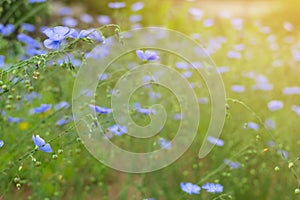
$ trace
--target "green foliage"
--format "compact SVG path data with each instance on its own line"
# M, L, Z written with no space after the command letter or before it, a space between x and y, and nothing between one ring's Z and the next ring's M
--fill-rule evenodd
M1 0L0 5L0 24L14 24L16 28L20 26L21 24L26 22L28 23L32 23L37 25L41 21L42 17L46 15L47 13L48 8L47 10L48 5L44 3L42 4L30 4L29 5L28 0Z
M52 109L48 112L30 116L29 110L43 103L55 104L61 101L71 102L72 87L78 69L72 65L70 53L84 62L83 53L91 48L94 44L90 39L70 39L63 48L19 62L21 43L15 45L15 51L11 51L9 38L0 38L0 54L10 55L8 68L0 68L1 80L0 87L5 90L0 95L0 111L5 111L6 115L25 118L22 123L10 123L5 116L0 115L0 139L6 142L1 149L0 166L0 198L10 199L141 199L153 197L157 199L212 199L216 200L239 199L247 200L258 199L287 200L299 198L299 148L300 142L298 117L289 107L299 103L299 96L286 96L282 94L282 88L298 84L300 70L289 50L291 45L285 41L287 37L297 38L297 32L287 32L281 28L274 32L280 47L275 51L270 50L270 35L262 33L252 19L245 20L243 30L234 30L230 20L213 17L216 26L204 27L201 21L194 21L187 11L188 7L185 3L172 5L170 1L154 1L145 2L148 7L139 12L144 18L143 25L161 25L181 31L188 34L198 33L202 36L195 40L208 48L213 39L223 37L227 40L223 45L212 57L217 66L229 66L231 71L222 75L227 93L227 119L221 138L226 142L223 147L216 147L206 158L199 160L197 155L210 119L210 104L201 105L201 121L197 136L191 147L183 156L170 166L152 173L142 174L125 174L108 168L92 157L86 149L77 134L73 122L58 127L56 120L63 118L68 119L72 113L71 108L60 110ZM128 58L115 63L109 72L113 78L98 85L96 102L109 106L110 98L107 94L114 86L120 76L128 71L128 62L137 56L133 52ZM37 6L31 6L22 1L2 1L1 22L19 24L25 21L20 13L35 9L41 9ZM222 183L225 191L221 194L206 193L202 190L200 195L189 195L180 190L179 183L186 181L201 185L207 182ZM125 29L131 25L126 19L131 13L128 8L119 11L106 9L107 1L86 1L88 8L95 8L95 13L99 11L112 16L115 22L120 22ZM128 140L125 136L112 139L114 143L124 148L137 151L159 149L156 139L143 144L138 140ZM260 91L251 89L255 82L243 76L245 72L254 72L266 75L275 88L271 91ZM178 103L170 91L158 86L155 90L165 97L162 102L171 115L179 111ZM36 149L31 139L32 134L40 134L52 147L54 151L51 155ZM235 46L242 43L246 48L242 53L243 59L229 59L226 54ZM285 102L284 109L271 113L267 108L267 103L274 99L279 99ZM167 121L163 136L171 140L179 125L172 121ZM138 95L131 97L130 105L139 100L146 106L151 106L152 102L147 99L142 89L136 91ZM149 124L149 118L132 110L131 114L134 121L141 125ZM120 31L118 26L111 25L97 29L108 37ZM245 86L247 92L239 93L231 92L231 85L240 84ZM233 169L224 163L224 158L241 163L241 168ZM276 129L270 130L263 125L268 117L276 122ZM105 116L98 116L105 127L114 124L113 120ZM42 95L42 99L36 98L31 101L24 99L33 91ZM245 128L249 122L256 122L260 127L258 131ZM161 54L167 64L174 67L176 61L165 55ZM271 67L275 58L282 61L282 67ZM29 12L27 20L36 24L34 13ZM197 96L209 96L206 90L198 89ZM278 149L285 150L290 154L287 159L282 153L278 153ZM21 5L15 7L19 12L13 12L6 6ZM200 76L193 81L206 85ZM271 140L276 144L272 147L266 144ZM58 64L57 61L65 57L69 58ZM76 52L75 49L84 49ZM14 82L14 77L19 80ZM175 9L169 9L173 5ZM269 25L265 21L261 23Z

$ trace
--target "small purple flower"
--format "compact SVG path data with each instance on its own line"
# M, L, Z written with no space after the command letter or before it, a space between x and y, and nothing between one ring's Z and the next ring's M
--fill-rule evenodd
M132 23L136 23L141 21L142 20L142 16L140 15L134 14L136 15L132 15L129 17L129 21Z
M47 2L46 1L48 0L28 0L28 1L30 4L35 3Z
M247 128L250 129L256 130L256 132L259 128L259 125L253 122L248 122L247 124Z
M136 12L144 8L144 2L137 2L131 5L131 10L134 12Z
M19 33L21 34L18 34L17 39L21 42L25 43L26 44L25 48L26 50L26 54L29 56L33 56L43 54L47 53L46 52L46 51L41 49L42 45L34 39L31 37L23 33Z
M84 14L80 15L80 20L85 23L88 24L92 23L93 21L93 17L91 15L87 14Z
M44 42L45 47L52 50L57 49L61 46L60 45L65 38L70 34L70 28L61 26L57 26L53 28L47 28L42 32L50 39L46 39Z
M231 22L233 26L236 30L241 30L243 25L243 19L239 18L233 18L231 21Z
M104 80L108 79L109 75L106 73L104 73L99 76L99 80L103 81Z
M239 59L243 56L242 55L240 52L234 51L229 51L227 54L227 56L228 58Z
M70 107L68 106L70 106L68 102L63 101L58 103L54 106L54 107L55 110L64 109L62 108L66 109Z
M195 7L191 8L187 11L194 17L195 20L201 20L202 17L204 13L203 12L203 11L197 8L193 8Z
M134 106L135 110L140 113L146 115L150 115L152 112L154 115L155 111L149 108L141 108L140 103L135 103Z
M185 62L177 62L176 65L177 68L180 69L188 69L189 68L189 64Z
M91 109L97 113L102 114L108 114L112 112L112 109L108 108L100 107L101 106L92 105L90 104L89 106Z
M275 142L273 141L268 141L267 144L269 147L274 147L275 146Z
M191 77L193 73L190 71L186 71L182 73L181 73L183 77L188 78L190 78Z
M26 94L24 95L24 99L27 101L31 101L35 99L35 98L40 99L42 98L42 95L36 92L31 92L30 94Z
M23 121L24 120L20 118L8 117L7 116L7 121L13 123L19 123Z
M207 192L214 193L219 193L223 192L223 186L221 184L207 183L205 184L201 187L207 191Z
M245 86L241 85L233 85L231 88L232 91L239 93L243 93L245 90Z
M40 107L38 107L34 108L29 111L30 114L34 114L43 113L51 109L52 105L50 104L41 104Z
M136 55L143 61L154 61L159 59L159 57L156 52L149 50L144 51L140 50L136 50Z
M223 146L224 145L224 141L220 139L216 138L212 136L208 136L207 138L208 142L211 142L209 143L214 144L218 146Z
M149 97L152 99L160 99L162 96L160 93L151 91L149 93Z
M27 46L39 47L41 46L36 40L29 36L23 33L21 33L17 35L17 39L21 42L25 43Z
M45 142L39 135L34 136L33 134L32 139L32 140L34 143L38 148L38 149L47 153L51 153L52 151L50 144Z
M59 14L63 16L66 15L71 15L73 13L71 8L67 7L61 7L59 10Z
M159 140L159 144L162 149L167 149L167 150L171 149L171 142L168 140L161 138Z
M97 21L101 24L105 25L111 23L111 18L109 16L103 15L101 15L97 17Z
M89 29L87 30L81 30L79 34L79 38L87 38L92 39L98 42L103 42L103 35L98 31L94 29Z
M295 86L293 87L287 87L283 89L282 93L285 95L291 95L300 94L300 87Z
M123 8L127 5L126 4L125 2L110 2L109 4L108 2L108 7L114 9L118 9Z
M217 67L217 72L220 74L222 74L230 71L230 68L227 66L220 66L222 67Z
M183 118L182 114L181 113L177 113L173 115L173 119L175 120L179 120Z
M279 110L283 108L283 102L278 100L273 100L269 102L268 105L269 110L273 112L274 111Z
M0 24L0 35L7 36L8 36L12 33L14 32L15 28L13 24L8 24L5 26L2 24Z
M0 67L1 69L4 65L4 61L5 57L2 55L0 55Z
M273 89L273 85L268 83L263 83L264 82L260 83L256 83L258 84L252 86L251 88L252 90L256 90L269 91Z
M33 32L35 30L35 26L32 24L27 23L23 23L21 26L22 29L28 32Z
M210 18L209 19L205 19L203 23L203 26L206 27L210 27L214 25L214 19Z
M206 97L202 97L198 99L199 104L207 104L209 101L210 100Z
M66 117L68 118L64 117L60 119L55 123L60 126L61 126L66 124L73 120L73 117Z
M241 167L241 164L238 162L234 162L228 159L224 159L224 163L229 166L233 169L237 169Z
M62 19L62 23L64 26L73 27L77 26L78 22L77 20L71 17L65 17Z
M277 152L279 154L285 159L289 159L288 158L289 155L287 151L280 149L278 149Z
M292 105L291 108L299 117L300 115L300 106Z
M120 136L128 132L128 130L126 126L121 126L116 124L108 128L110 132L117 136Z
M270 119L267 119L265 122L265 127L270 130L274 130L276 128L276 124L274 120Z
M201 188L197 185L193 184L189 182L183 183L185 182L181 182L180 184L181 190L189 194L189 195L196 194L200 194L200 192Z
M0 148L2 148L4 144L4 141L2 140L0 140Z

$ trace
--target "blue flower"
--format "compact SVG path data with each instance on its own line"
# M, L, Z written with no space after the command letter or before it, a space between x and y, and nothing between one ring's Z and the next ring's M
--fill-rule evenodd
M300 115L300 106L294 105L291 106L292 111L294 111L299 117Z
M294 87L285 87L282 91L283 94L285 95L289 95L300 94L300 87L296 86L292 86Z
M93 17L91 15L87 14L83 14L81 15L80 16L80 20L85 23L89 24L93 22Z
M36 92L31 92L30 94L26 94L24 95L24 99L27 101L31 101L35 99L35 98L40 99L42 98L42 95Z
M181 113L177 113L173 115L173 119L175 120L179 120L183 118L183 115Z
M8 36L12 33L14 32L15 28L13 24L8 24L5 26L2 24L0 24L0 35L7 36Z
M145 108L141 108L140 103L135 103L134 106L135 110L140 113L146 115L150 115L152 112L154 115L155 111L154 110L147 108L149 109Z
M285 159L289 159L288 158L289 155L287 151L280 149L278 149L277 152L279 154Z
M207 183L205 184L201 187L207 191L207 192L214 193L219 193L223 192L223 186L221 184Z
M266 119L265 123L264 123L266 128L270 130L274 130L276 128L276 124L274 120L270 119Z
M223 146L224 145L224 141L220 139L216 138L212 136L208 136L207 138L208 142L211 142L209 143L214 144L218 146Z
M61 126L66 124L73 120L73 117L67 117L69 118L64 117L60 119L55 123L60 126Z
M49 49L57 49L61 46L60 45L65 38L67 38L70 33L70 28L62 26L57 26L53 28L47 28L42 32L50 39L46 39L44 42L45 47Z
M47 2L46 1L48 0L28 0L28 1L30 4L35 3Z
M232 91L239 93L243 93L245 91L245 87L242 85L233 85L231 88Z
M59 10L59 14L62 15L71 15L73 13L71 8L67 7L61 7Z
M274 147L275 146L275 142L273 141L268 141L267 144L269 147Z
M0 67L1 69L4 65L4 61L5 57L2 55L0 55Z
M62 24L69 27L73 27L77 26L78 22L77 20L71 17L64 17L62 21Z
M163 149L167 149L167 150L171 149L171 142L165 139L161 138L159 140L160 147Z
M40 49L42 45L31 37L23 33L19 34L18 33L17 39L21 42L25 43L26 45L26 52L28 56L32 56L37 55L44 54L47 52L44 50Z
M39 135L34 136L33 134L32 139L32 140L34 143L38 148L38 149L47 153L51 153L52 151L50 144L46 143Z
M248 122L247 125L248 130L249 129L258 130L259 129L259 125L253 122Z
M110 2L108 5L109 8L116 9L124 8L126 5L126 3L124 2Z
M140 10L144 8L144 2L137 2L131 5L131 10L135 12Z
M146 50L145 52L141 50L136 50L136 55L143 61L154 61L159 59L159 57L156 52L150 50Z
M188 182L185 183L183 182L180 183L181 190L191 195L194 194L199 194L201 189L199 186Z
M90 104L89 106L91 109L97 113L102 114L108 114L112 112L112 109L108 108L100 107L101 106L92 105Z
M229 166L233 169L237 169L241 167L241 164L237 162L232 162L232 161L228 159L224 159L224 163Z
M7 117L7 121L13 123L19 123L23 121L23 119L19 118Z
M0 148L2 148L4 144L4 141L2 140L0 140Z
M197 8L192 7L192 8L189 9L189 13L193 16L195 20L201 20L201 19L203 15L203 11Z
M35 30L35 26L32 24L27 23L23 23L21 26L22 29L29 32L33 32Z
M128 132L128 130L126 126L121 126L116 124L112 126L107 129L112 133L117 136L119 136L123 135L123 134Z
M97 21L101 24L103 25L111 23L111 18L109 16L103 15L101 15L97 17Z
M58 110L63 108L67 109L65 108L69 108L69 106L70 106L68 102L63 101L58 103L54 106L55 111L56 110Z
M100 34L100 32L94 29L89 29L87 30L81 30L79 34L79 38L88 38L94 40L98 42L103 42L103 36L104 35Z
M23 33L21 33L17 35L17 39L21 42L25 43L25 44L33 46L40 47L40 45L36 40L29 36Z
M31 109L29 113L32 114L39 113L43 113L49 110L50 108L51 110L52 105L50 104L41 104L40 107L38 107Z
M142 20L142 16L140 15L132 15L129 17L129 21L132 23L136 23L141 21Z
M279 110L283 108L283 102L278 100L273 100L268 103L268 107L270 111L274 111Z

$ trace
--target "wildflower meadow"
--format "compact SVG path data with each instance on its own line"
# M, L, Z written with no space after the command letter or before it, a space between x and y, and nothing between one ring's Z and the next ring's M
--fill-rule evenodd
M0 0L0 200L23 199L49 199L142 200L190 200L194 199L213 200L300 200L300 125L300 3L295 0L254 1L236 0L147 0L129 0L123 1L101 0L74 1L66 0Z

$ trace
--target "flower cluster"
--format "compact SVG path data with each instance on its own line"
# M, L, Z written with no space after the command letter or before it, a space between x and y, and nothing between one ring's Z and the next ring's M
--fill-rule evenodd
M88 38L94 40L98 42L102 42L104 41L103 36L100 32L95 29L91 29L78 31L78 30L64 26L57 26L52 28L47 28L42 32L49 38L44 41L44 43L45 47L49 49L54 50L59 49L61 45L66 43L66 39L69 38Z
M196 194L200 194L201 187L195 184L193 184L189 182L181 182L180 184L181 190L189 194L189 195ZM207 183L203 185L202 188L203 189L210 193L222 193L223 191L223 186L221 184Z

